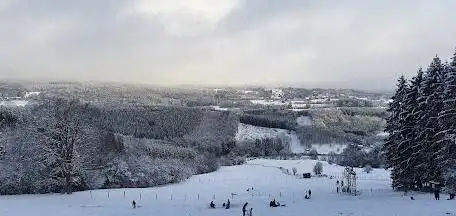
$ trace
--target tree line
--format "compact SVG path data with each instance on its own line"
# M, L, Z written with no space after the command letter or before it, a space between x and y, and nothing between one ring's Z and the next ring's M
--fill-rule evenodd
M398 80L397 88L388 109L389 115L385 129L389 134L385 141L383 149L387 167L391 169L392 187L398 190L429 190L433 183L439 183L445 186L451 192L455 192L456 143L456 52L450 62L443 62L437 55L425 71L421 67L415 76L408 81L402 75Z

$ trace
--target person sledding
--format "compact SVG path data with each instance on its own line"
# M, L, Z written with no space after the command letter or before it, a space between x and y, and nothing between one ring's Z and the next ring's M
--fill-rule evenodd
M271 201L270 200L269 206L272 207L277 207L275 199Z
M270 201L269 205L271 206L269 207L282 207L280 206L284 207L286 205L281 205L278 201L277 203L275 199L271 201Z
M210 208L215 208L215 206L214 201L211 201L210 204Z

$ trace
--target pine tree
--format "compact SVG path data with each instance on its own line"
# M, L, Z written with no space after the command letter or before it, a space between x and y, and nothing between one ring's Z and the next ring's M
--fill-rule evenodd
M419 155L415 153L420 151L422 146L418 143L415 142L415 138L419 133L419 129L416 124L417 120L418 105L417 100L423 79L423 72L420 68L415 78L412 78L411 84L407 89L403 100L402 109L399 115L399 121L400 127L399 132L401 139L396 148L396 156L392 159L394 164L396 164L398 173L397 179L402 185L408 189L416 185L420 186L420 176L418 176L419 170L415 169L416 162L419 160Z
M393 181L393 188L400 188L404 185L399 181L398 181L400 173L395 158L397 158L397 148L398 144L402 139L400 132L401 126L399 121L400 117L400 113L402 112L403 108L404 99L408 88L407 83L403 75L398 80L397 88L395 94L392 98L392 101L389 105L388 111L390 115L387 119L385 130L389 135L386 139L384 144L383 151L386 161L386 168L392 168L391 176Z
M456 123L455 125L456 119L456 51L455 51L452 62L446 67L446 72L445 87L443 93L443 110L439 114L438 122L441 129L440 133L438 134L439 138L439 143L441 147L440 151L438 153L438 159L441 163L443 169L447 172L451 172L455 170L456 166Z
M416 162L416 169L420 170L421 177L424 182L435 181L435 180L439 181L442 173L437 158L437 153L439 150L438 140L436 135L439 131L438 116L443 107L442 102L443 82L445 74L444 67L439 57L435 57L427 70L418 99L418 110L416 113L417 125L419 133L415 138L415 143L420 145L419 151L413 153L418 154L419 161Z

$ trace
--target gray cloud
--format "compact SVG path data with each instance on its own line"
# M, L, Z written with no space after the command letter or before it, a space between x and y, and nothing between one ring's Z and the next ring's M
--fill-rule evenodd
M456 27L453 22L456 18L451 8L456 8L456 2L450 0L434 1L430 0L414 1L360 1L248 0L218 0L216 5L213 0L96 0L41 0L0 0L0 71L0 77L33 79L37 78L60 79L95 80L134 82L168 85L178 84L301 84L372 89L390 89L400 74L412 75L420 65L425 67L436 53L444 57L451 55L456 44Z

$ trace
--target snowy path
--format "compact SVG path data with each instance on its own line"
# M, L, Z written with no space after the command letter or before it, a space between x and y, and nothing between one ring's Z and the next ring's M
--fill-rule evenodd
M78 216L82 215L93 216L159 215L180 216L226 216L241 215L241 208L244 202L249 202L249 207L253 208L253 216L300 216L304 215L315 216L418 216L433 216L456 215L455 202L446 200L434 201L430 194L415 195L416 200L412 201L398 193L391 191L387 171L379 169L370 174L359 173L360 177L359 187L362 195L354 197L335 193L335 179L322 178L300 179L289 175L285 175L278 169L273 167L297 168L299 172L310 172L316 161L306 160L295 160L283 161L259 159L250 161L245 165L229 167L223 167L217 172L196 176L183 183L154 188L98 190L75 193L71 196L61 195L38 195L0 196L0 215L26 216L31 215L62 216ZM340 174L343 168L338 166L324 164L324 174ZM288 206L281 208L268 208L268 202L274 198ZM220 208L221 203L232 197L231 193L236 193L231 200L232 208L228 210ZM312 200L304 200L304 194L307 189L312 189ZM218 209L208 209L208 204L214 196ZM130 203L134 198L140 207L132 210ZM244 190L249 187L254 187L253 192Z

